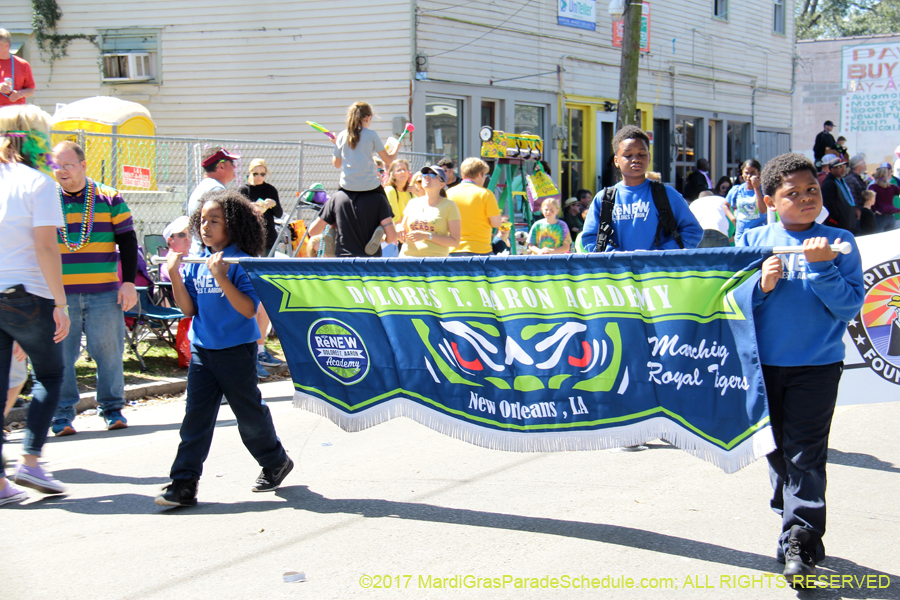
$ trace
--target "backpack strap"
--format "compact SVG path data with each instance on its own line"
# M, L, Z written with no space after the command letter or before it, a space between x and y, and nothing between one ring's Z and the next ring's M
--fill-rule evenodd
M651 180L650 182L652 195L655 206L657 210L659 223L653 244L655 247L659 247L662 239L667 236L672 236L680 248L684 250L684 244L680 233L678 230L678 225L671 208L666 189L664 184Z
M616 190L614 186L610 186L603 190L600 215L597 237L593 252L604 252L609 244L616 248L616 244L612 241L613 229L612 225L613 209L615 204L616 194Z

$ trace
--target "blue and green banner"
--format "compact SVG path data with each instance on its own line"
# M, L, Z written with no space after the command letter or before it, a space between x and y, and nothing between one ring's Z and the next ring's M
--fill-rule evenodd
M659 437L732 473L774 449L753 323L751 292L767 249L712 249L708 250L501 258L241 260L278 332L294 381L296 405L324 415L349 432L361 430L402 415L443 433L485 447L519 452L599 449L638 444Z

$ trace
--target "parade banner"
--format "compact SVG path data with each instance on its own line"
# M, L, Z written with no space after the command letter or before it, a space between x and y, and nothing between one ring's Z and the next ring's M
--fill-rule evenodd
M843 405L900 401L900 229L884 233L859 237L856 241L861 254L865 292L864 305L860 312L849 324L844 340L846 350L844 372L840 384L837 404Z
M295 405L325 416L347 431L358 431L402 415L447 435L488 448L522 452L602 449L642 443L659 437L732 473L774 449L755 338L751 294L767 249L709 249L705 250L502 258L241 260L279 334L295 387Z

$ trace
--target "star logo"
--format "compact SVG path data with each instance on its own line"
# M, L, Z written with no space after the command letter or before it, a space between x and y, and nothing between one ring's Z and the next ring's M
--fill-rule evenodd
M868 285L861 312L848 322L848 327L853 329L851 336L860 355L869 368L887 381L900 385L900 271L897 260L893 259L867 269L863 275Z

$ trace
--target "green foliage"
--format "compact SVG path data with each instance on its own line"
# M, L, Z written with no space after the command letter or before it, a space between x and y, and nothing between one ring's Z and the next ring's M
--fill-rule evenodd
M49 61L51 65L57 60L66 56L69 44L76 39L83 39L97 46L97 36L86 34L59 34L56 29L58 21L62 16L62 12L56 0L32 0L33 11L32 22L37 43L41 52L49 55Z
M900 33L900 0L798 0L796 4L796 39L824 39L842 37Z

